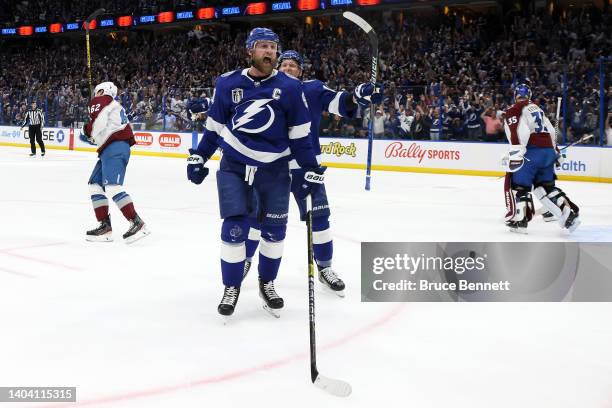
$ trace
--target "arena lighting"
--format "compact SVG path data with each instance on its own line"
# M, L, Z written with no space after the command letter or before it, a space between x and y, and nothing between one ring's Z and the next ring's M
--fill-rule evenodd
M115 23L113 19L105 19L100 21L100 26L103 27L110 27L115 25Z
M58 23L53 23L49 25L49 29L50 33L58 33L62 32L62 24Z
M67 23L66 26L66 30L78 30L79 28L79 24L77 23Z
M6 29L2 29L1 33L3 34L1 35L15 35L17 33L17 29L15 28L4 28Z
M381 0L356 0L357 4L360 6L372 6L381 4Z
M39 27L35 27L35 33L46 33L48 30L49 29L45 26L37 26Z
M264 2L259 2L255 3L250 3L247 5L246 12L247 15L258 15L265 14L267 10L267 4Z
M297 3L297 9L301 11L306 11L315 10L319 8L319 5L318 0L298 0Z
M31 26L21 26L23 27L19 27L17 31L20 36L31 36L33 33L33 27Z
M128 27L132 25L133 21L133 20L132 16L121 16L117 18L117 25L121 27Z
M238 15L241 14L240 7L238 6L231 6L227 7L223 7L221 10L221 15L226 16L234 15Z
M275 2L271 4L271 11L276 12L285 12L290 11L292 10L292 6L291 2L287 1L285 2Z
M97 27L97 20L93 19L89 24L89 29L91 30L95 30ZM84 30L86 27L86 22L83 22L82 26Z
M330 7L331 6L335 7L340 6L344 6L351 5L353 4L353 0L329 0Z
M140 24L153 23L155 22L156 16L154 15L147 15L143 16L140 16L139 21Z
M174 21L174 13L172 12L162 12L158 14L158 22L161 23L170 23Z
M197 10L197 18L202 20L213 19L215 16L215 8L213 7L207 7L205 8L201 8Z
M194 17L194 12L192 11L183 11L181 12L177 12L176 15L176 19L178 20L193 19Z

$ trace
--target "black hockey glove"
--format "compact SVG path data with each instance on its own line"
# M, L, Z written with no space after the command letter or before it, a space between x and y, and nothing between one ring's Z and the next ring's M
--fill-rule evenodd
M210 170L204 166L206 161L203 156L193 149L189 149L190 155L187 160L187 178L195 184L201 184L208 174Z

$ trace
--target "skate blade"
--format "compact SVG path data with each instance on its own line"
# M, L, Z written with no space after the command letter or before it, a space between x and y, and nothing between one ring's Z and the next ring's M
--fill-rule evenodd
M264 301L263 305L263 309L271 315L276 318L280 318L280 309L274 309L270 308Z
M326 284L321 282L320 281L321 285L319 286L321 286L324 292L330 293L335 295L341 298L345 298L345 294L344 290L336 291L334 290Z
M555 217L546 217L548 218L543 218L544 222L550 222L557 221L559 220Z
M580 219L576 218L574 221L574 223L568 228L567 229L569 232L570 233L574 232L578 227L581 223Z
M132 236L125 239L125 244L130 244L135 242L149 235L150 235L150 231L146 229L147 228L143 226L143 228L135 234Z
M112 242L113 238L111 234L107 234L99 236L86 235L86 241L91 242Z
M527 229L523 228L509 228L509 231L515 233L526 235L528 234Z

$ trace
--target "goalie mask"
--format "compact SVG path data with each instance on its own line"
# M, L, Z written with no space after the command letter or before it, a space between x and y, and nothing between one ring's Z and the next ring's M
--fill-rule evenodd
M97 95L100 90L103 90L103 94L106 95L110 96L114 99L116 97L117 93L117 87L111 82L104 82L97 85L94 90L94 95Z

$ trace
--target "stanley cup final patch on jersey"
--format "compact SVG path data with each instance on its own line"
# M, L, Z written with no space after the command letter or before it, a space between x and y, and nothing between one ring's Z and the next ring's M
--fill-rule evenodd
M232 101L235 103L239 103L243 98L243 89L239 88L236 88L232 89Z
M281 95L281 89L277 88L274 88L272 95L272 98L276 100L279 100Z

